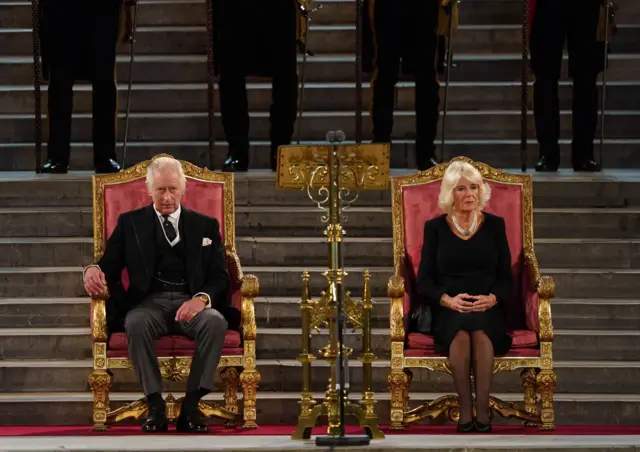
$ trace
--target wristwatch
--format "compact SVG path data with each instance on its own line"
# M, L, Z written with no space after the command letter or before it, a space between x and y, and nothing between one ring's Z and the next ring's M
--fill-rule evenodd
M199 298L206 306L209 302L208 298L204 295L198 295L197 298Z

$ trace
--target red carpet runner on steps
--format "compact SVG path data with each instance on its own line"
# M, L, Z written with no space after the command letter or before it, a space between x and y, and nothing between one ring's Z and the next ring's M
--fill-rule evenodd
M92 432L91 426L2 426L0 430L0 437L15 436L113 436L142 435L139 426L117 426L110 428L108 432ZM559 426L554 432L541 432L535 428L526 428L519 426L505 426L499 425L494 427L493 434L510 435L640 435L640 427L636 426ZM221 426L215 425L210 427L210 434L214 435L235 436L253 436L257 435L274 436L289 436L294 430L295 426L261 426L256 430L227 429ZM412 426L403 431L391 431L387 428L382 428L386 435L411 435L415 434L428 435L449 435L456 434L454 425L445 426ZM347 434L357 434L362 433L362 429L350 425L347 429ZM315 427L312 435L326 435L326 427ZM171 427L169 434L175 434L175 430Z

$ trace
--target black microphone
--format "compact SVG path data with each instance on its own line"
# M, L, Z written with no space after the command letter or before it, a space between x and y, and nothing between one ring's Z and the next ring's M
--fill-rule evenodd
M328 131L325 137L327 142L328 141L330 143L334 143L336 140L336 132L332 131Z
M335 136L335 140L339 143L341 143L345 141L346 137L345 133L341 130L338 130L334 132Z

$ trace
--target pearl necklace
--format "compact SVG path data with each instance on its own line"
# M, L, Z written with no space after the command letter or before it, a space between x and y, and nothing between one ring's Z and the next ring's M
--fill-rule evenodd
M469 229L463 229L459 224L455 216L456 215L452 215L452 219L453 223L456 228L460 233L461 234L468 237L469 236L474 232L477 226L477 212L474 212L474 215L472 223Z

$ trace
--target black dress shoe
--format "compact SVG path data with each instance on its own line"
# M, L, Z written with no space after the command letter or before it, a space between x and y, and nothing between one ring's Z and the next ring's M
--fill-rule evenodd
M208 426L206 423L204 418L196 411L191 411L193 412L185 413L181 412L176 422L176 431L182 433L208 433Z
M40 172L46 174L64 174L68 173L68 166L50 159L40 168Z
M574 162L573 167L574 171L579 172L597 172L601 171L602 167L599 163L592 159L588 159L580 162Z
M432 168L438 165L438 164L434 157L424 158L417 157L417 166L419 171L424 171Z
M224 162L223 171L228 172L244 172L248 171L248 155L241 157L238 153L230 152Z
M492 426L490 423L486 424L484 424L474 419L473 423L475 428L475 431L479 433L488 433L492 432Z
M151 406L148 413L147 417L142 427L143 432L147 433L168 432L168 423L166 417L165 410L165 406Z
M535 170L539 172L557 172L559 165L559 159L551 158L548 156L544 156L540 158L535 167Z
M95 174L105 174L116 173L120 171L121 169L120 165L112 159L95 164Z
M460 433L470 433L474 431L475 427L475 425L473 421L466 423L461 423L459 422L456 427L456 431Z

